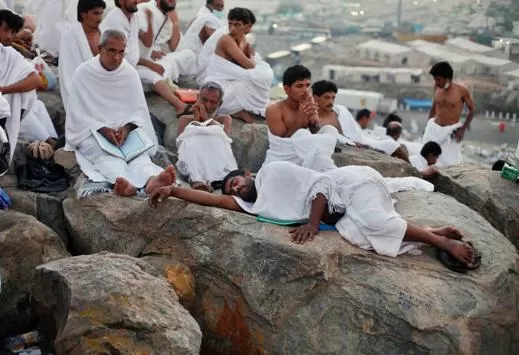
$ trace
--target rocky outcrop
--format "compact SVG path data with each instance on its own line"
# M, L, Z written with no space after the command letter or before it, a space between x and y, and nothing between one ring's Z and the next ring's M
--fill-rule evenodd
M7 192L11 199L12 203L11 209L34 217L57 233L65 244L68 245L68 236L63 212L62 203L67 196L68 192L66 191L51 194L39 193L17 189L17 179L15 175L8 174L0 177L0 186Z
M468 165L459 165L441 168L441 173L435 181L436 188L440 191L455 198L460 202L477 212L491 223L494 227L505 235L515 246L519 248L519 186L511 181L501 178L499 172L478 166Z
M198 324L180 304L173 288L165 281L151 275L152 266L143 261L128 256L104 253L94 255L73 257L56 261L40 266L35 270L32 291L35 309L42 322L41 327L54 342L56 354L198 354L201 342L201 333Z
M33 269L37 266L51 261L69 256L60 238L51 230L33 217L12 211L1 211L0 216L0 276L1 280L0 303L0 338L9 335L13 335L30 330L33 324L33 316L30 304L30 296L31 282Z
M517 275L516 254L510 242L472 210L449 197L435 193L412 192L396 194L397 208L403 216L417 223L431 225L451 224L460 228L483 254L483 266L467 275L454 274L439 263L430 248L422 247L423 255L404 255L397 258L388 258L358 249L346 242L336 232L322 232L314 242L302 246L290 243L287 229L257 222L251 216L193 205L172 198L155 210L139 199L98 196L79 201L65 200L65 214L70 227L73 243L82 253L93 253L104 250L144 257L155 265L179 289L183 289L194 301L190 307L204 334L203 349L206 353L217 354L273 353L297 354L352 353L358 354L411 353L467 354L472 353L508 354L512 345L513 328L517 323ZM190 271L194 276L195 287L190 287Z

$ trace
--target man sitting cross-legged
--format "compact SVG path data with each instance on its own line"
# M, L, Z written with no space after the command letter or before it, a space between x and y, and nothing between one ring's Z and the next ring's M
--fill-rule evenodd
M228 15L228 27L229 33L222 35L218 42L207 67L207 75L205 81L215 81L223 87L225 95L221 109L222 113L229 114L248 123L253 123L253 116L264 117L269 100L273 76L273 72L269 64L258 59L252 46L247 42L246 34L250 32L255 20L251 11L244 8L233 8Z
M407 222L394 210L392 198L381 175L370 167L348 166L321 173L286 162L275 162L262 167L255 178L241 172L232 172L224 180L223 195L215 195L200 191L173 186L160 188L151 193L149 203L153 206L170 196L201 205L217 207L283 221L308 221L291 231L292 241L299 243L311 241L318 232L320 221L335 225L341 236L351 243L363 249L374 250L379 254L394 257L415 247L411 242L422 242L446 251L461 263L471 267L475 259L474 247L457 240L463 237L457 229L450 227L434 229L426 229Z
M83 173L92 181L115 183L114 190L116 194L123 196L131 196L136 194L138 188L145 188L146 194L158 187L172 184L175 180L175 171L172 165L165 170L151 162L150 158L156 151L158 146L137 71L124 59L126 41L124 33L113 30L107 30L102 35L100 43L100 54L92 59L82 64L75 72L71 82L65 129L66 149L75 151L77 161ZM138 133L153 143L151 149L135 149L128 146L126 152L137 154L133 159L124 159L115 155L118 147L123 147L129 135ZM109 142L103 142L101 135ZM132 132L135 128L139 131Z
M192 113L181 117L179 121L177 143L178 157L177 168L180 174L189 181L193 188L213 192L210 182L221 181L229 172L238 169L231 147L232 140L230 136L232 120L230 116L218 114L218 110L222 103L223 95L223 90L218 84L209 82L200 88L200 94L198 100L192 107Z

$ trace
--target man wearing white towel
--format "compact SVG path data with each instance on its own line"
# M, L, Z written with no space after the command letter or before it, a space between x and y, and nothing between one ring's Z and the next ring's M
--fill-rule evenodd
M337 129L332 129L330 134L312 134L319 132L321 129L317 106L310 92L311 73L307 68L301 65L297 65L287 68L283 75L283 86L288 98L270 104L266 111L266 120L269 130L268 134L269 144L265 159L265 165L275 161L288 161L298 165L318 171L325 171L337 168L331 158L336 146L338 133Z
M230 137L232 120L230 116L218 114L218 110L222 103L224 93L222 88L216 83L208 82L201 87L198 100L193 106L193 114L180 117L178 129L177 146L178 155L177 170L190 184L192 188L213 192L212 182L220 181L230 172L237 169L237 164L231 148L232 139Z
M178 67L171 65L171 61L160 61L160 63L140 56L140 40L148 36L151 30L152 21L151 23L152 16L151 12L146 12L149 29L145 32L140 31L137 0L116 0L116 8L109 12L100 25L101 32L111 29L117 30L125 34L127 41L125 57L128 62L136 68L142 81L142 83L152 85L153 90L169 102L175 109L177 113L183 112L186 106L173 92L168 82L175 74L178 78Z
M322 80L315 82L312 86L312 91L314 99L318 106L319 112L319 119L321 127L331 126L337 129L339 135L337 139L339 143L351 144L351 142L360 147L367 146L404 160L408 162L408 156L399 144L389 137L379 137L366 133L365 129L367 129L372 121L371 112L366 109L359 110L355 118L346 107L339 105L335 105L335 99L338 89L336 85L330 81ZM343 137L347 138L345 141Z
M84 63L75 71L70 89L67 118L65 125L66 150L74 151L81 170L93 182L108 182L114 184L114 192L121 196L133 196L142 187L147 194L154 188L171 184L176 180L173 165L164 170L152 162L150 157L155 154L158 146L145 98L141 88L138 73L125 59L126 38L124 33L114 30L106 30L102 35L100 42L100 54L92 59ZM95 135L100 134L107 140L110 147L121 147L135 128L153 142L150 149L141 151L137 156L128 161L107 152Z
M335 225L339 234L349 242L365 250L373 250L378 254L393 257L417 247L412 242L425 243L446 251L462 263L470 266L474 261L474 248L458 240L463 237L457 229L450 227L427 229L415 225L403 219L394 209L392 198L381 175L370 167L353 166L343 167L324 173L320 173L286 162L275 162L262 167L254 179L250 174L238 171L232 172L224 179L222 195L215 195L200 191L173 186L160 188L150 194L150 204L155 207L159 202L171 196L201 205L217 207L284 221L308 221L302 225L291 230L292 241L299 244L312 240L319 231L320 221Z
M433 104L430 111L426 128L423 137L423 142L436 141L442 148L442 152L438 164L441 165L452 165L462 163L461 146L461 142L468 127L469 129L475 110L475 106L470 92L468 88L462 84L453 82L453 70L451 66L448 62L440 62L433 65L429 73L434 79L435 83ZM465 105L468 110L465 120L462 124L460 118Z
M231 115L248 123L253 123L253 117L265 117L265 110L268 105L273 77L273 72L269 64L263 61L257 56L253 47L247 42L246 35L250 32L255 20L251 11L244 8L232 8L228 15L228 33L221 36L212 55L207 68L206 81L215 81L224 88L224 101L220 110L222 113Z
M72 77L75 71L82 63L91 59L95 56L99 54L99 44L101 33L99 26L101 22L106 3L102 0L79 0L77 6L77 22L72 25L67 32L66 30L61 39L60 49L59 74L60 90L65 110L67 110L67 106Z

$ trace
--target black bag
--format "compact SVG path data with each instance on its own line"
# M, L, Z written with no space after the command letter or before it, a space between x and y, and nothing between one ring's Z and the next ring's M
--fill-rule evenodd
M52 161L39 158L34 158L26 154L25 150L20 150L15 153L14 161L16 174L18 182L17 186L19 189L42 193L47 193L60 192L66 190L69 186L69 182L70 178L64 168Z

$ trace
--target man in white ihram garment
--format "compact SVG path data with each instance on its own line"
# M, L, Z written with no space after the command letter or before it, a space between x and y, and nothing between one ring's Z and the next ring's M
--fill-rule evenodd
M183 116L179 119L177 143L178 161L176 165L179 173L188 180L192 188L213 192L212 183L221 180L230 172L237 169L237 164L231 148L232 139L230 138L232 122L231 116L218 114L218 110L222 103L224 92L218 84L209 82L200 88L199 98L192 108L192 114Z
M474 266L475 256L474 249L470 244L459 241L463 237L457 229L452 227L435 228L423 228L406 221L395 211L392 198L381 175L370 167L356 166L348 166L321 173L288 162L278 161L263 166L255 177L241 171L234 171L224 178L221 196L202 191L173 186L164 187L153 190L149 198L151 206L156 206L160 202L171 196L193 203L247 213L275 220L289 222L299 221L301 225L291 230L292 241L301 244L312 240L319 231L320 222L334 225L341 236L349 242L365 250L372 250L381 255L393 257L417 247L413 242L425 243L446 251L455 259L469 267Z
M103 33L100 43L100 54L92 59L82 64L74 73L67 110L68 115L65 126L66 150L75 151L77 161L83 173L92 181L113 183L115 193L121 196L134 196L141 187L146 194L158 187L172 184L175 180L175 171L172 165L164 170L152 162L150 156L155 155L158 145L137 71L124 59L126 42L125 35L121 32L114 30L108 30ZM134 129L139 129L153 144L152 148L142 152L129 162L106 152L94 135L99 133L114 147L122 147Z
M137 69L143 84L152 85L153 90L169 102L175 109L177 113L183 112L186 106L173 92L168 82L174 77L178 77L178 68L172 61L166 60L161 60L155 61L141 56L140 49L140 40L144 39L144 43L153 31L152 26L152 18L153 14L149 11L145 11L149 26L146 32L140 31L137 0L115 0L116 8L109 12L100 25L101 32L111 29L115 29L124 33L127 39L127 45L125 57L128 62ZM172 13L167 16L175 17L177 15Z

